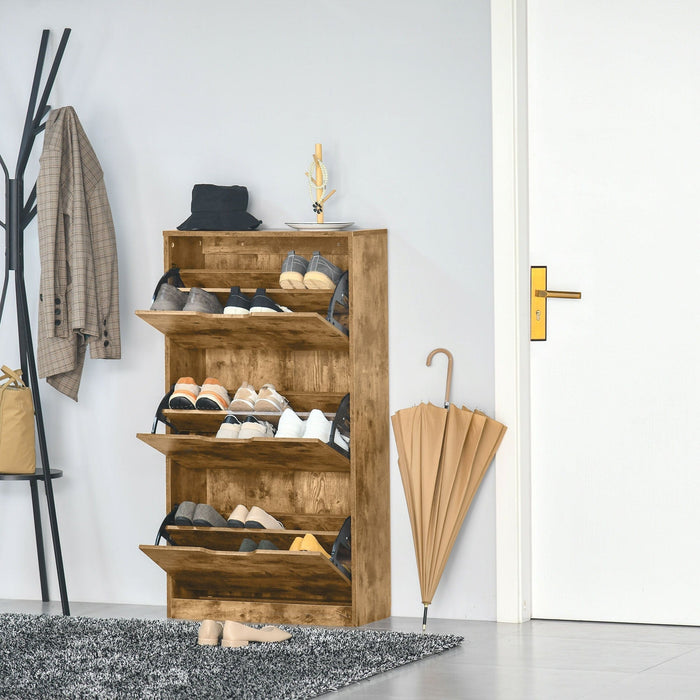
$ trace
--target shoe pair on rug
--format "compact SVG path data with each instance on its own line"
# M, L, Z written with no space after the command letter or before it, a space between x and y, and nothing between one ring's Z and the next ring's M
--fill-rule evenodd
M275 429L271 423L260 420L253 416L249 416L245 421L241 422L235 415L231 414L226 417L217 432L216 438L233 439L246 439L258 437L273 437L275 433Z
M225 310L216 295L196 287L192 287L189 292L185 292L170 284L163 284L159 289L150 308L153 311L192 311L215 314L222 314Z
M216 378L208 377L202 386L198 385L192 377L180 377L176 383L172 394L169 400L169 407L173 409L188 410L194 409L205 410L226 410L230 402L230 398L226 389Z
M334 289L342 274L342 270L321 255L319 251L315 251L310 260L306 260L303 256L295 254L295 250L291 250L283 262L279 279L280 287L286 289Z
M257 288L253 297L251 298L242 293L239 286L234 286L230 288L230 294L226 303L223 309L223 313L229 315L245 315L258 313L283 312L291 313L291 309L277 303L267 296L265 288Z
M258 506L253 506L249 511L244 504L238 504L234 509L230 515L227 522L228 527L255 529L276 529L281 530L285 529L283 524Z
M331 556L318 541L312 533L306 533L303 538L300 536L296 537L290 546L289 551L304 551L319 552L330 560Z
M291 634L277 627L267 626L260 628L251 627L235 621L228 621L222 622L208 619L201 622L198 633L198 645L216 646L220 643L222 647L239 647L246 646L251 642L269 643L274 642L281 642L291 638Z

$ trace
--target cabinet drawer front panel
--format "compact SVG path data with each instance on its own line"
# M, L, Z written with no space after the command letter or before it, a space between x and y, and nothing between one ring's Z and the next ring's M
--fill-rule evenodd
M217 551L197 547L157 546L141 545L140 549L152 559L172 577L177 597L193 597L212 597L224 599L262 601L312 601L322 603L349 604L351 600L351 588L349 580L332 564L318 552L291 552L257 551L249 553Z

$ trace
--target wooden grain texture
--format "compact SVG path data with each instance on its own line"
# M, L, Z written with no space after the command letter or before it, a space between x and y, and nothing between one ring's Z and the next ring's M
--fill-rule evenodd
M388 300L386 231L358 233L352 240L353 273L350 278L351 320L351 337L362 338L362 342L353 343L351 347L352 380L351 401L352 461L351 485L353 496L352 542L353 546L353 597L354 623L359 625L391 615L390 576L390 504L388 370ZM354 273L361 269L361 276Z
M172 597L169 617L182 619L199 620L205 619L234 620L246 623L339 626L352 626L352 609L351 605L279 603L206 599L177 598Z
M348 581L322 555L283 551L244 553L235 551L249 531L226 528L170 528L183 539L180 547L144 547L168 572L168 612L169 616L303 624L359 625L390 615L388 344L386 230L326 232L285 230L233 232L164 232L164 266L178 265L186 285L214 289L223 303L229 287L237 284L249 292L264 286L272 298L296 311L292 314L273 314L245 317L177 312L136 312L165 335L165 387L181 376L191 376L200 384L207 375L218 378L232 395L242 382L271 383L302 413L317 407L331 414L344 394L351 392L352 457L350 461L319 441L270 438L245 441L227 441L211 438L225 412L167 412L195 435L139 435L143 441L166 454L166 506L185 500L209 503L226 518L236 504L258 505L285 524L286 531L251 531L254 539L265 535L279 546L287 546L297 533L314 532L328 549L347 515L353 516L353 582ZM315 250L350 273L350 338L324 321L330 293L307 290L279 290L279 271L289 249L309 259Z
M244 552L219 551L195 547L141 545L140 549L172 577L177 597L183 597L184 591L195 597L212 597L234 600L280 601L349 604L351 600L351 586L347 578L326 558L319 552L260 551Z
M345 518L349 513L349 472L316 472L263 468L256 469L249 465L237 469L207 469L207 501L226 518L237 504L242 504L249 508L256 505L273 515L289 528L329 529L336 526L316 525L306 516L313 515L332 515ZM295 515L294 520L289 518L278 514Z
M335 350L322 348L295 350L262 344L255 346L235 349L235 356L229 347L214 347L207 349L206 362L209 371L227 387L232 395L245 382L252 384L258 392L264 384L272 383L278 391L290 401L295 409L306 410L317 408L326 411L335 411L342 396L350 390L349 377L349 349L347 344ZM297 394L306 394L304 404L294 402ZM332 405L324 400L324 395L335 394ZM319 401L315 400L314 394L318 395Z
M348 346L348 338L342 332L327 322L324 317L314 313L287 313L281 312L259 313L242 316L185 311L162 311L136 310L136 315L167 336L175 343L184 348L210 348L273 347L304 350L313 347L344 349Z
M272 438L224 439L195 435L168 435L145 433L138 433L137 437L166 456L174 457L180 464L192 469L216 469L241 467L312 471L333 471L348 472L350 468L349 459L319 440L308 438Z

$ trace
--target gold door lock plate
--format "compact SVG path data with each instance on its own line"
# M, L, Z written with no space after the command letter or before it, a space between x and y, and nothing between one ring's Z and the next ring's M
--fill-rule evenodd
M547 302L549 298L581 299L581 292L555 291L547 289L547 266L533 266L531 269L531 340L546 340L547 324Z

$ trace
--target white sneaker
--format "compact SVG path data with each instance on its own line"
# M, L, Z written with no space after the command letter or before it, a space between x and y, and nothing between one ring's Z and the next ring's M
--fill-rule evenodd
M228 526L230 527L243 528L248 517L249 512L245 505L239 503L234 509L228 518Z
M286 408L280 418L276 434L276 437L285 438L299 438L303 436L305 429L305 422L290 408Z
M239 437L241 426L240 421L233 415L228 415L224 420L219 429L216 435L216 438L234 439Z
M325 443L329 441L332 422L325 418L323 412L318 409L313 409L310 413L305 423L304 438L313 438L318 439Z
M277 392L273 384L264 384L258 393L254 408L255 412L282 412L288 405L288 401Z
M245 524L245 528L272 529L285 529L283 524L258 506L253 506L249 512Z

